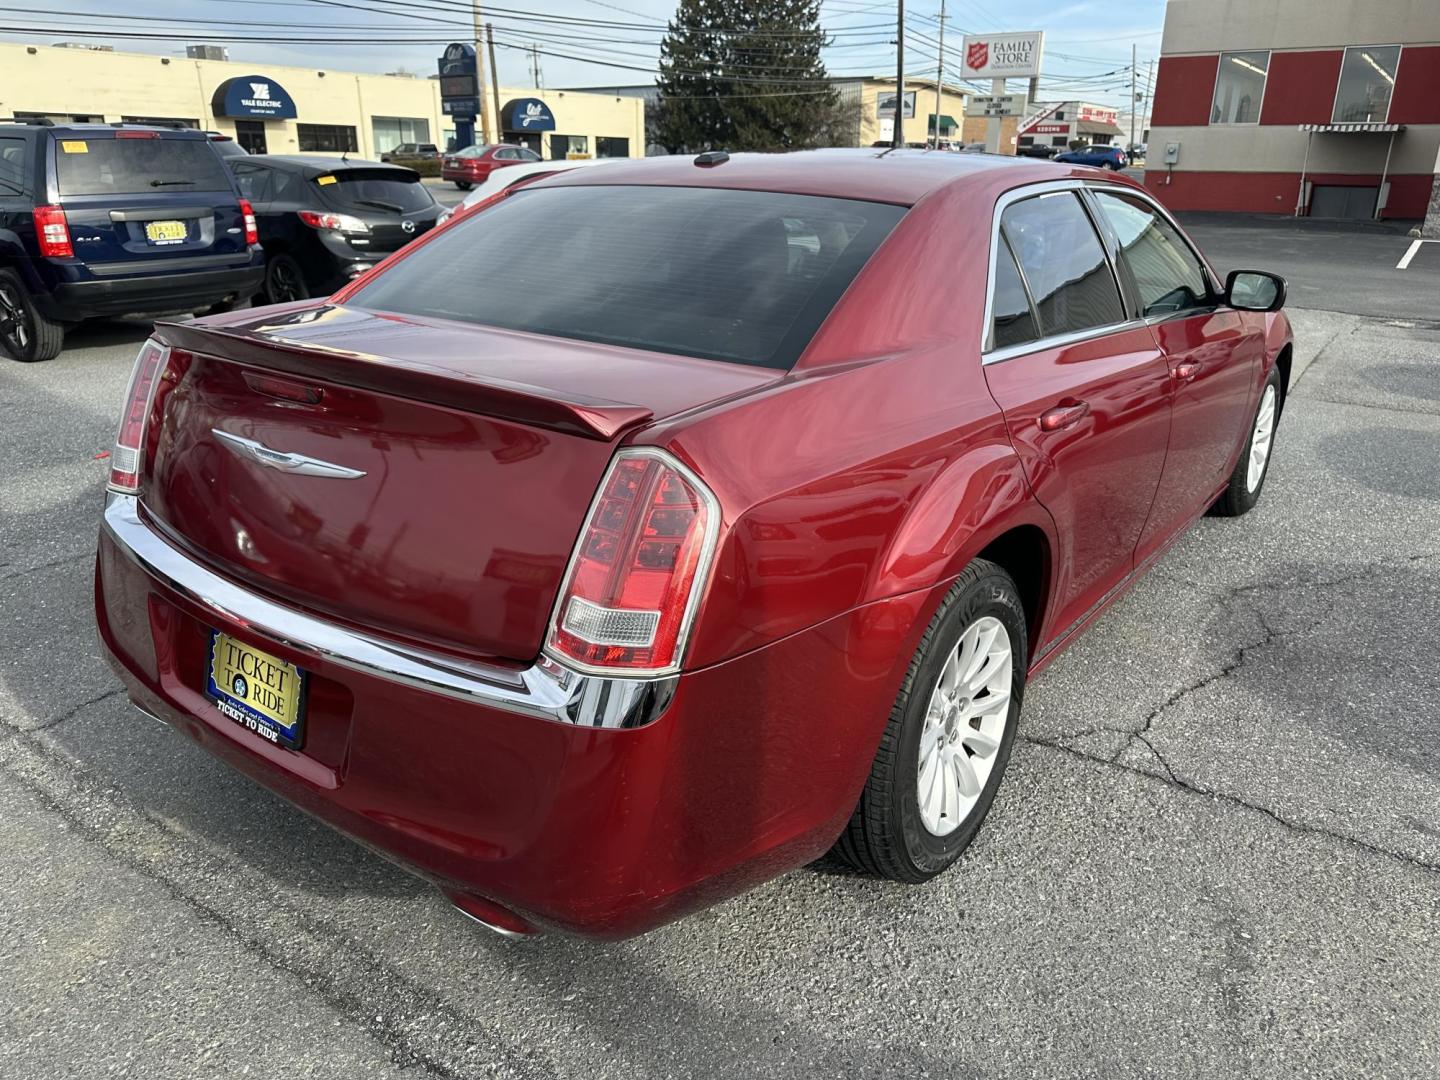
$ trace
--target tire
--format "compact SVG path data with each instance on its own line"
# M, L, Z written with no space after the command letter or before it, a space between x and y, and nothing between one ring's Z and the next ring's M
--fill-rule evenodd
M20 362L39 362L55 358L63 349L66 328L63 324L49 320L38 310L19 276L12 270L0 269L0 352Z
M1273 455L1274 436L1283 405L1283 390L1278 366L1273 368L1263 388L1244 448L1233 470L1226 488L1211 509L1217 516L1238 517L1248 512L1259 500ZM1257 456L1257 438L1264 437L1263 452L1258 464L1258 472L1252 472L1251 466Z
M265 280L262 292L264 304L275 304L307 299L311 295L302 270L298 262L288 255L278 254L267 257Z
M1016 584L1001 567L983 559L972 562L949 590L925 632L909 666L872 765L870 776L850 821L833 852L859 871L901 882L920 884L951 866L972 842L992 803L1009 759L1022 703L1027 657L1026 618ZM946 714L940 683L964 639L980 644L997 625L1009 639L1009 699L997 712L967 719L970 708ZM962 801L932 829L922 797L918 788L927 771L932 778L929 789L949 778L941 761L946 752L981 765L964 767L978 783L978 791ZM970 690L963 678L957 685L963 702ZM979 776L984 757L993 757L987 775ZM991 754L973 752L972 745L982 745L990 743ZM979 670L996 661L994 653L986 653ZM991 689L975 699L983 705L995 691ZM923 740L934 749L922 761ZM932 702L941 705L932 725ZM933 733L950 731L943 739ZM997 633L995 648L1003 644Z
M467 181L460 181L454 181L455 185L459 190L466 191L470 190L473 186L471 182Z

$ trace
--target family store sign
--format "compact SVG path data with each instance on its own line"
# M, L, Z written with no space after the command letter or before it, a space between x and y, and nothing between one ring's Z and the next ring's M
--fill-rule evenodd
M962 52L965 77L998 79L1009 78L1026 78L1039 75L1043 48L1043 31L965 35Z

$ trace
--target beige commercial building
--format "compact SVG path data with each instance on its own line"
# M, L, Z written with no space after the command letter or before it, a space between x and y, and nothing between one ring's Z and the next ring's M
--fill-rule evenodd
M1320 3L1310 0L1169 0L1157 73L1146 180L1172 207L1348 218L1423 218L1434 192L1440 156L1440 0L1378 0Z
M253 152L333 154L343 152L372 159L404 142L433 142L443 149L455 126L443 113L436 79L46 46L0 43L0 117L47 117L59 122L180 122L234 137ZM644 103L619 96L501 87L501 116L516 129L501 131L504 141L527 144L547 158L582 153L598 156L636 157L644 154ZM529 111L513 105L540 100L554 119L554 130L538 134L523 129ZM486 106L494 112L487 86Z
M893 131L896 88L895 78L875 77L834 80L843 106L859 123L852 140L856 146L869 146L878 142L890 143ZM938 112L939 139L955 143L985 143L988 120L978 117L965 117L965 110L970 91L942 82ZM909 144L928 143L936 136L936 81L916 79L905 83L905 101L902 112L902 141ZM1002 120L1000 153L1015 153L1018 118L1010 117Z

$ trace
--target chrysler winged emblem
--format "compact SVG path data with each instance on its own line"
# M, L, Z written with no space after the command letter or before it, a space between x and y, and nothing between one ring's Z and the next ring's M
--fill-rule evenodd
M273 450L256 441L244 438L213 428L211 433L230 449L266 467L275 469L289 474L344 479L360 478L366 475L365 471L350 468L298 453L288 453Z

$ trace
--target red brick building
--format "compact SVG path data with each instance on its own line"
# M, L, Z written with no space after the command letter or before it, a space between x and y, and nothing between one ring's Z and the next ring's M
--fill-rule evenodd
M1146 181L1173 208L1360 218L1423 219L1431 196L1440 148L1440 0L1169 0L1155 89Z

